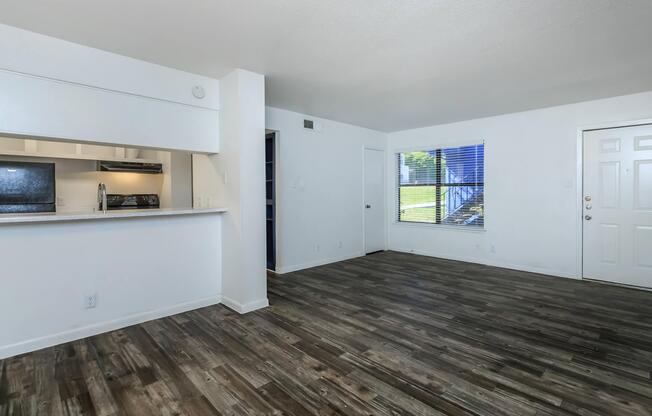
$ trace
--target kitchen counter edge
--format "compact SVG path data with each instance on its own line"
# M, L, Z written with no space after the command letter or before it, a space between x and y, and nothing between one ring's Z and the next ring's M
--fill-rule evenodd
M79 221L98 220L149 217L191 215L196 215L227 212L226 208L211 208L183 209L164 209L110 211L106 213L100 212L72 213L23 214L0 214L0 225L5 224L35 223L70 221Z

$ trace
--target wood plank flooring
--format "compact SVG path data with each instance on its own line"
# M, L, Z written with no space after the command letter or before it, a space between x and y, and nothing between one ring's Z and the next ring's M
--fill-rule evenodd
M388 252L280 276L269 280L270 308L242 316L222 306L210 307L0 361L0 415L322 415L652 415L652 292L648 292L399 253Z

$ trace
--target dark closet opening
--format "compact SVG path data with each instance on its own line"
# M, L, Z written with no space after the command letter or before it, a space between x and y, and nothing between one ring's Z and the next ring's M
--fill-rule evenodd
M267 262L267 269L275 271L276 265L276 258L275 219L276 215L275 194L275 172L276 168L275 147L275 133L268 133L265 137L265 159L266 193L266 228Z

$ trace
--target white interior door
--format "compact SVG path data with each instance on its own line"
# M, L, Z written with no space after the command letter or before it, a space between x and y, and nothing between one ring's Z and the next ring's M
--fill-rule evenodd
M384 192L385 188L384 184L385 180L384 176L385 164L384 152L372 149L364 149L364 205L365 203L364 214L365 252L369 253L385 249L385 212L384 207L385 203Z
M584 133L583 212L583 277L643 287L652 287L652 125L590 131Z

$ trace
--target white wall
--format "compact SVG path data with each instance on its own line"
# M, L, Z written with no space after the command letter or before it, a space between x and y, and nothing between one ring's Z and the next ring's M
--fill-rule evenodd
M222 147L220 154L211 155L197 154L192 154L193 200L193 207L200 208L225 207L229 204L227 202L234 198L228 194L225 188L225 174L226 169L224 165L227 159L223 155L229 152L228 147Z
M223 219L223 236L225 243L223 247L223 303L238 312L245 313L268 305L265 264L265 170L264 155L265 137L264 76L247 71L236 70L221 79L220 127L221 153L216 155L193 155L194 195L196 206L225 206L228 210Z
M388 136L387 172L389 217L389 249L407 251L439 257L450 258L568 277L578 277L579 248L577 234L580 218L578 214L577 147L578 128L605 123L652 118L652 92L638 94L455 123L393 133ZM433 148L444 145L477 143L486 142L485 153L485 231L473 231L442 228L432 225L413 225L396 223L396 172L395 152Z
M0 358L111 330L144 321L220 302L221 274L221 214L202 215L13 225L0 225L0 252L2 256L2 288L0 296ZM84 309L84 297L94 293L98 295L97 308Z
M201 152L217 152L219 148L219 81L106 52L0 24L0 132L7 134L145 146ZM200 100L192 96L192 88L197 85L204 86L206 97Z
M170 187L171 197L170 206L175 207L193 207L192 194L192 154L184 152L170 152L170 175L168 176L170 180Z
M363 147L384 149L387 134L363 128L274 108L266 107L266 128L278 131L277 180L277 271L282 273L363 255ZM303 128L304 117L319 123L320 131L311 131Z

